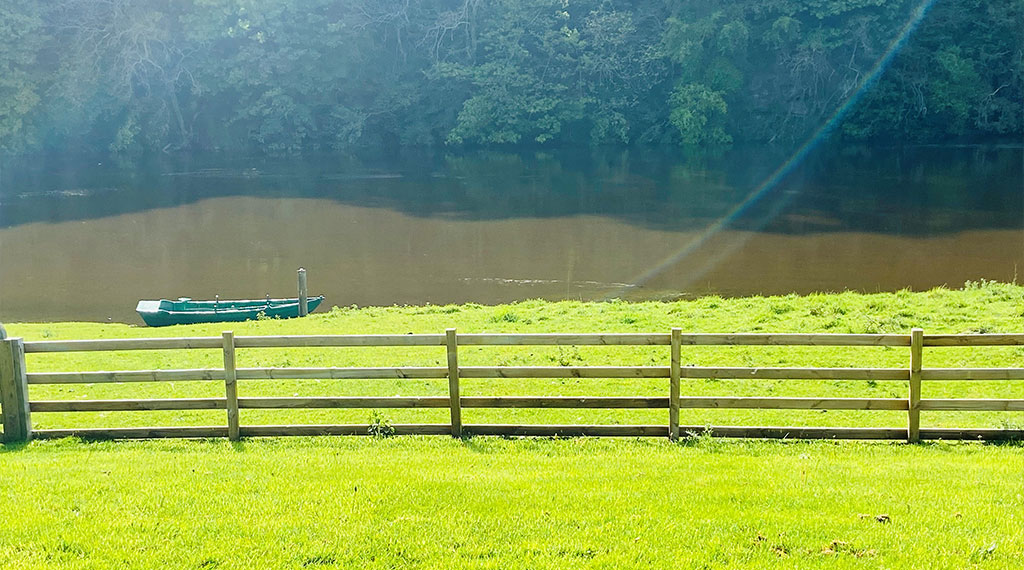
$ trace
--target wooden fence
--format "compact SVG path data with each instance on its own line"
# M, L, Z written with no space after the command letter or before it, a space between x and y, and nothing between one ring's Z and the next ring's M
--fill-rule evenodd
M675 439L682 433L709 433L723 437L775 438L904 439L913 443L922 439L1014 439L1024 437L1024 429L920 428L920 411L1024 411L1024 399L921 399L923 381L1024 380L1024 368L922 368L923 348L1024 345L1024 334L925 335L920 328L908 334L724 334L684 333L676 327L669 333L564 334L457 334L453 328L442 334L288 336L239 336L226 332L220 337L53 341L2 340L0 347L0 394L5 442L73 436L92 438L223 437L302 435L366 435L371 425L241 425L240 409L404 408L449 408L450 424L401 424L392 426L395 434L424 434L530 436L657 436ZM884 346L908 348L909 366L900 368L681 367L681 346L769 345L774 346ZM668 347L669 366L565 366L543 367L513 366L459 366L459 346L508 346L512 345L615 345ZM304 347L412 347L445 347L448 366L429 367L323 368L237 368L235 356L237 349ZM887 381L905 382L908 388L907 398L685 397L680 394L680 378ZM722 426L679 426L680 408L850 410L890 410L907 411L907 426L882 428ZM668 380L666 397L461 397L460 380L464 378L650 378ZM26 369L25 354L84 351L189 350L217 349L223 352L224 368L95 372L31 372ZM238 380L308 379L448 379L448 397L238 397ZM587 408L624 409L655 408L667 410L666 423L658 425L529 425L463 424L461 408ZM224 382L224 398L29 401L28 385L49 384L157 382L195 380ZM31 412L63 412L149 410L210 410L226 410L226 426L32 429Z

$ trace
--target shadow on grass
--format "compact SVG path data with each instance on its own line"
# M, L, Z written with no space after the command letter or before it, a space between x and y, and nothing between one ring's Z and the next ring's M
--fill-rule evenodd
M76 448L97 448L102 447L110 449L119 448L126 449L151 448L166 452L193 452L204 448L223 447L229 441L219 438L159 438L137 439L86 438L75 436L62 437L64 438L46 439L36 439L29 442L0 443L0 453L11 453L29 450L33 448L57 449ZM238 442L230 442L236 451L246 451L238 446Z
M517 452L534 452L540 455L577 455L581 453L595 452L620 448L626 444L635 449L640 448L651 450L665 449L672 444L666 438L635 437L557 436L465 436L458 440L460 445L469 452L480 454L488 454L501 453L513 450Z
M29 444L29 442L13 442L9 443L4 443L0 444L0 454L18 452L24 450Z
M471 453L485 455L510 452L549 455L575 455L613 450L627 446L635 450L697 450L714 453L749 452L847 446L877 446L952 452L966 447L985 448L1024 448L1024 439L1014 438L999 440L928 440L912 444L901 441L880 441L728 438L714 437L706 433L686 433L673 443L664 438L595 437L465 436L455 441L456 445ZM427 439L448 439L437 436L397 436L382 438L367 438L363 436L272 437L246 438L233 442L223 438L88 439L73 436L64 438L18 442L0 443L0 454L15 453L42 447L49 449L82 448L133 449L145 448L174 453L205 451L230 448L232 453L246 453L278 447L321 449L325 448L364 449L386 441L391 445L402 442L414 443Z

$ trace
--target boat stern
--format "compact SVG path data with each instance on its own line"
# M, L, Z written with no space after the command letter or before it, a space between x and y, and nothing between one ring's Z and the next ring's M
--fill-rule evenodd
M158 311L161 307L161 301L147 300L140 300L137 305L136 310L139 314L148 313L154 313Z
M169 325L174 323L167 320L168 310L171 302L164 300L140 300L137 305L136 310L139 315L145 323L147 325L152 327Z

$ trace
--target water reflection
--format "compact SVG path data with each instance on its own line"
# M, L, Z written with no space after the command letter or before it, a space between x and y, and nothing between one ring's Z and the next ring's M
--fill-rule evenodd
M961 284L968 279L1013 279L1024 255L1024 202L1021 148L917 148L906 149L826 148L816 152L764 200L639 288L633 281L732 210L785 157L758 149L737 149L719 154L690 155L645 150L539 153L404 154L398 157L325 155L301 158L257 159L223 156L159 157L119 163L100 158L52 158L0 167L0 320L86 319L137 322L131 309L138 298L285 295L294 289L294 268L308 267L313 291L328 295L326 305L511 301L526 298L668 298L710 292L738 294L847 289L876 290Z

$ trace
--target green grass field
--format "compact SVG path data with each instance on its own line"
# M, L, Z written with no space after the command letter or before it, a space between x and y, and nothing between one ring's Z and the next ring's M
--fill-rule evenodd
M466 439L441 437L305 438L87 443L72 439L0 447L0 568L786 568L1019 568L1024 554L1024 447L1019 444L735 441L698 437L673 443L660 439ZM9 334L32 340L216 335L227 328L242 334L436 333L455 325L462 332L656 332L675 326L698 332L905 332L917 325L929 332L1024 332L1024 286L982 282L961 290L729 299L713 297L670 303L527 302L493 308L476 305L337 309L307 319L153 329L113 324L67 323L6 324ZM906 348L684 347L683 364L793 366L907 366ZM464 347L459 358L464 365L666 365L668 347ZM444 349L240 349L238 366L327 366L444 365ZM730 395L906 397L905 382L715 381L683 381L683 395ZM29 371L220 367L219 351L29 354ZM682 424L904 426L905 412L732 411L683 410ZM464 380L463 395L667 395L667 381L553 380ZM447 381L244 381L239 395L444 395ZM223 396L221 383L176 382L156 384L31 386L31 400ZM667 423L666 410L472 410L463 410L466 423ZM166 425L224 425L223 412L33 413L35 427ZM936 348L925 350L924 366L1024 366L1024 349L1007 347L986 349ZM370 410L242 411L242 423L367 423ZM1024 398L1024 382L950 382L924 384L924 397ZM922 413L922 425L997 427L1024 425L1020 413ZM446 410L381 410L391 422L446 422Z
M463 441L427 436L396 438L304 438L248 440L234 446L224 441L153 441L87 444L72 440L41 442L0 452L0 568L552 568L1019 568L1024 554L1024 449L1016 446L971 444L811 443L702 440L672 444L663 440L548 440L477 438Z

